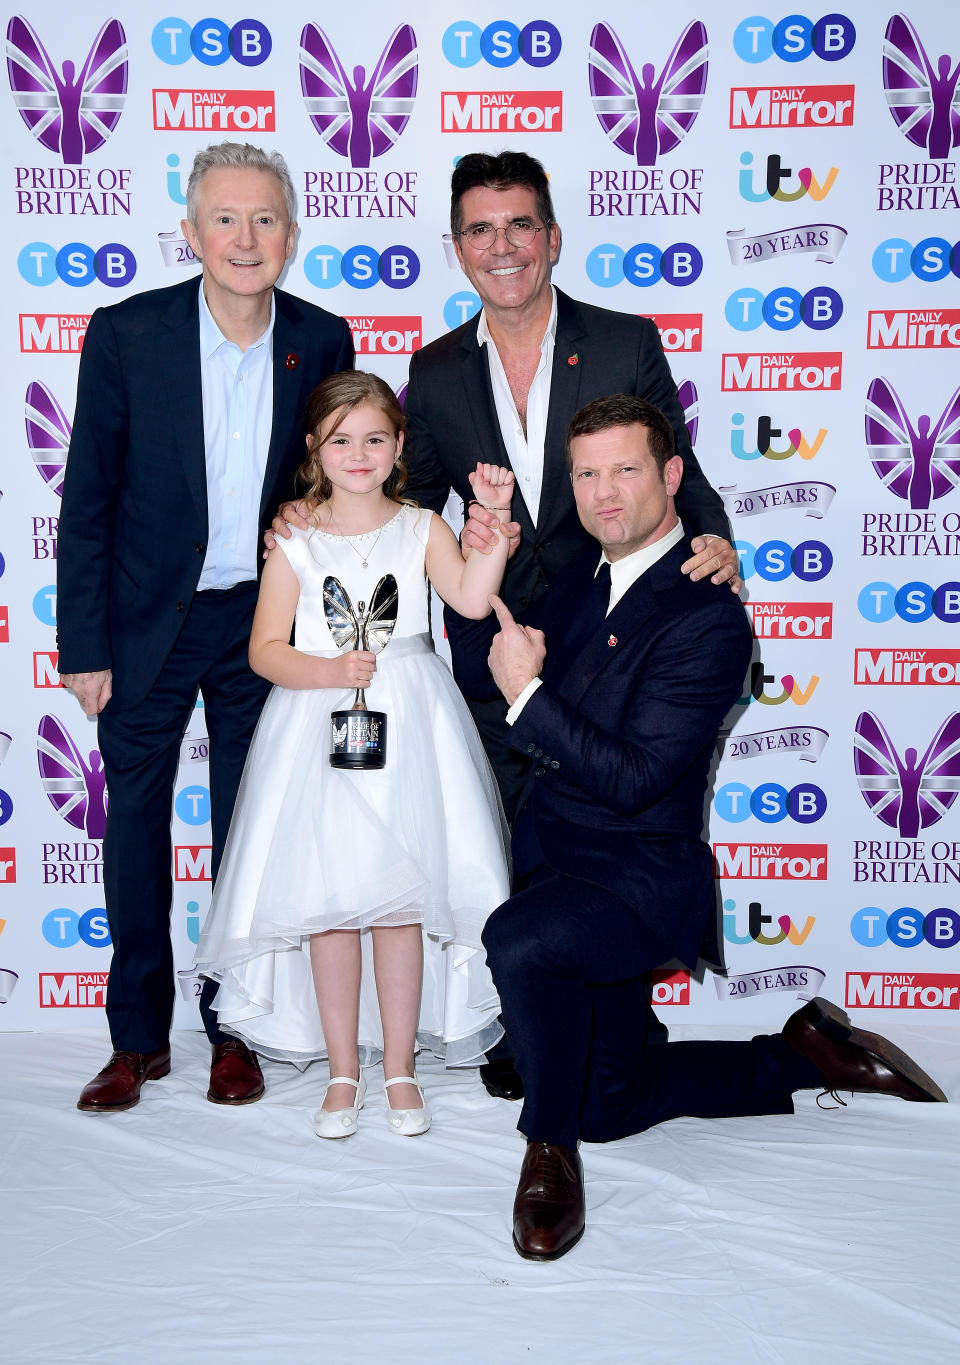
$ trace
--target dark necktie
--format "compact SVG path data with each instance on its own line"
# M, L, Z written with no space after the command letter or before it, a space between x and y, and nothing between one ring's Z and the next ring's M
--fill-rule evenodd
M608 611L611 587L610 565L605 559L601 564L587 591L575 607L575 615L566 640L566 646L571 652L579 653L603 623Z

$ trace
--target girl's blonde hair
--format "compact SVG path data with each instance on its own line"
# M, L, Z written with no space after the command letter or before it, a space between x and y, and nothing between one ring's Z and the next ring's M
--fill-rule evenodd
M313 436L313 446L297 473L298 480L305 488L305 500L315 506L329 499L333 488L323 471L320 455L320 446L329 436L341 418L361 405L370 404L382 411L397 438L405 430L406 422L395 393L378 375L357 371L344 371L330 376L314 388L307 401L304 417L305 434ZM400 452L383 486L384 495L395 501L401 501L400 495L406 484L407 469Z

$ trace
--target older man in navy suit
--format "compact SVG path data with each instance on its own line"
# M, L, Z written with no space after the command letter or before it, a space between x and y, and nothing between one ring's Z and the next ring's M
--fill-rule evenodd
M701 952L716 962L716 895L710 851L702 838L703 804L718 727L739 694L751 653L751 634L742 606L725 588L692 582L681 570L692 549L673 505L683 468L666 417L642 399L622 394L593 401L575 415L568 436L570 475L579 518L597 544L558 576L536 610L535 625L520 626L500 599L494 600L501 629L490 648L489 669L507 704L511 743L533 763L514 826L515 893L489 920L483 937L526 1093L519 1125L528 1142L514 1209L514 1243L521 1256L550 1260L567 1252L584 1231L584 1195L578 1140L609 1142L679 1115L720 1116L792 1112L792 1091L806 1087L882 1091L913 1100L943 1100L935 1083L886 1041L851 1028L844 1014L826 1001L813 1001L791 1017L781 1034L742 1043L645 1044L651 1016L644 987L644 974L674 958L693 966ZM454 653L464 691L484 694L482 623L470 623Z
M113 950L106 1005L114 1051L105 1069L85 1087L77 1107L88 1112L115 1112L137 1104L144 1081L167 1075L174 987L169 921L172 889L170 819L180 742L200 689L210 740L212 875L216 876L247 748L269 686L247 664L247 644L255 602L262 530L280 499L293 493L294 473L304 454L302 416L307 395L318 381L353 364L352 336L343 320L274 288L296 240L295 192L283 157L246 144L222 143L198 154L189 180L183 233L202 265L202 278L137 296L93 314L84 343L59 531L58 624L61 682L75 693L86 714L99 716L98 738L110 793L104 847L104 886ZM226 1104L250 1103L264 1092L256 1055L220 1031L210 1006L216 986L207 982L200 1010L213 1050L208 1100Z

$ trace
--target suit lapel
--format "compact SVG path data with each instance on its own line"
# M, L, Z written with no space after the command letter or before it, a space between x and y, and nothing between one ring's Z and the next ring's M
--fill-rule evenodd
M502 436L496 411L485 348L478 344L475 325L462 343L463 362L461 372L469 413L478 442L486 460L512 468ZM522 537L533 539L534 527L522 495L514 498L513 513L520 524Z
M636 581L620 600L591 639L575 656L558 681L557 692L572 705L578 706L586 690L607 667L615 666L621 652L660 608L659 595L677 581L681 565L690 554L688 541L682 540Z
M171 306L165 330L157 332L158 361L161 371L161 390L170 395L170 414L175 448L182 463L190 493L197 510L206 525L208 517L199 328L199 281L190 281L180 288L180 293Z
M261 494L260 519L264 518L289 445L295 434L294 428L303 407L299 400L303 377L307 371L306 338L303 331L301 315L288 295L277 289L275 295L276 308L272 341L273 357L273 397L271 435Z
M571 419L578 408L583 361L582 346L585 335L580 314L573 300L557 289L557 323L551 379L550 400L544 446L544 464L538 520L538 526L542 531L555 519L561 519L569 511L569 497L559 500L560 518L556 517L559 496L568 480L565 451L566 433Z

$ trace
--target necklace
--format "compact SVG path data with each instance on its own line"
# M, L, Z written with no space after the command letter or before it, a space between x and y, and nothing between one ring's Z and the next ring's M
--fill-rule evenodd
M362 568L366 569L370 558L378 545L379 540L388 521L391 517L391 509L389 508L377 531L373 544L365 554L353 543L354 539L374 534L371 532L357 533L357 537L350 537L343 531L333 514L332 508L328 507L330 521L343 541L345 541L361 561Z

